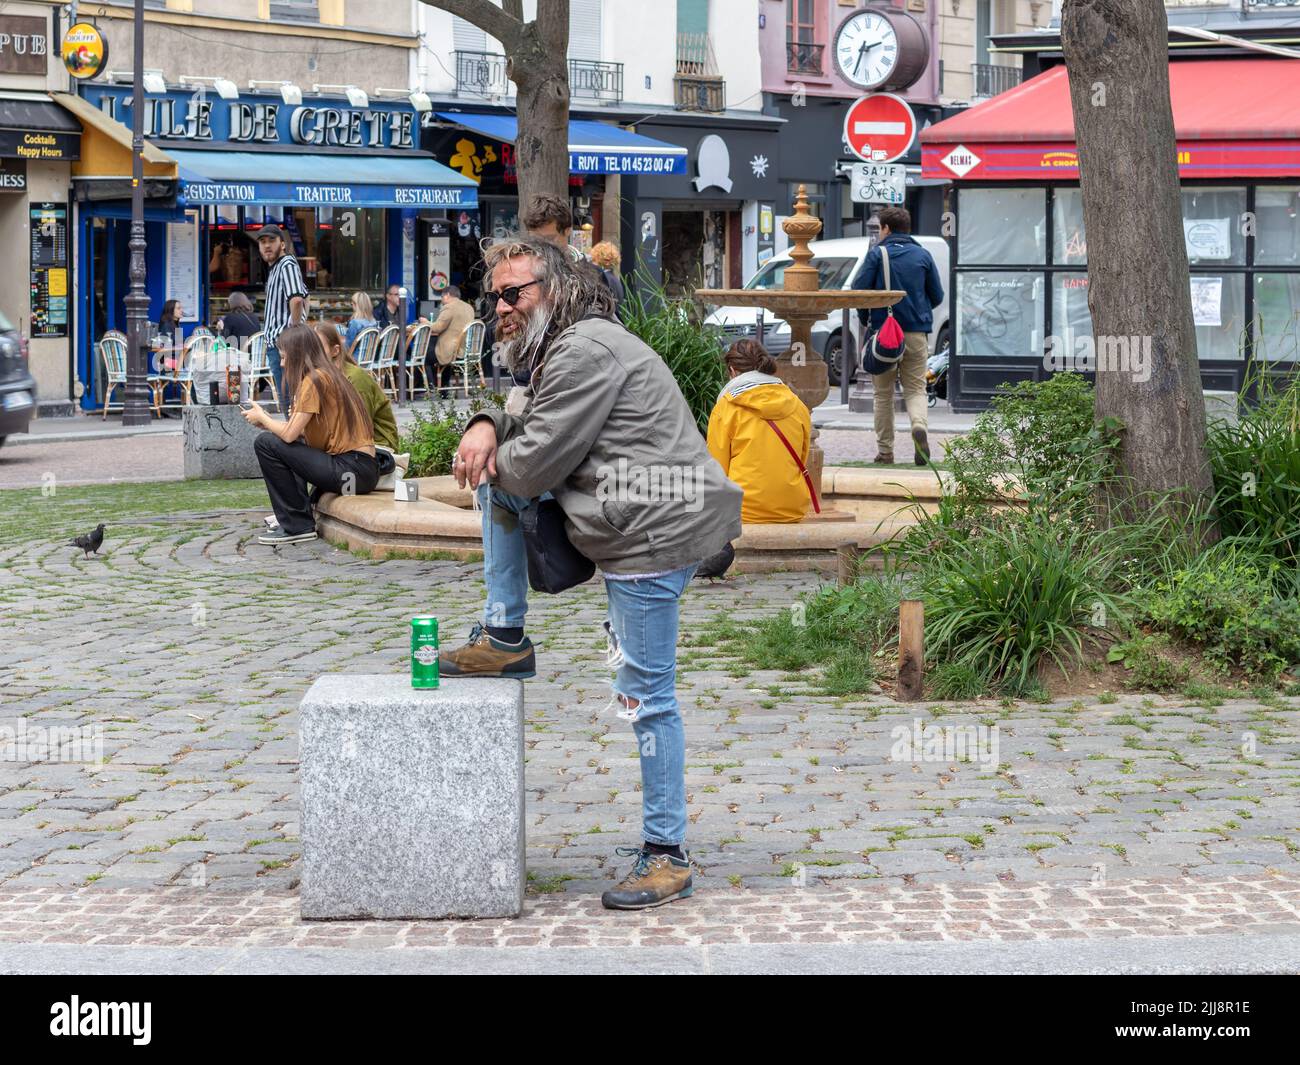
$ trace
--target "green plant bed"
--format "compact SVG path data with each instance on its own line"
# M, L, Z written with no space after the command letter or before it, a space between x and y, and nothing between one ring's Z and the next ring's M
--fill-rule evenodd
M460 410L452 399L431 399L427 410L413 409L414 420L399 439L399 452L407 452L411 456L407 476L413 478L450 475L456 449L471 417L486 410L499 409L504 405L504 398L493 391L473 393L468 409Z

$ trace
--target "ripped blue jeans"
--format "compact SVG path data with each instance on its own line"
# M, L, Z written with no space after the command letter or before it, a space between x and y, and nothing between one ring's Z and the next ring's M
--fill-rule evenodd
M630 580L605 580L609 621L620 655L613 689L638 703L633 721L642 775L644 841L669 846L684 843L687 827L684 729L675 692L676 647L680 599L697 566L692 565L658 577ZM483 514L484 567L486 590L485 624L504 627L523 626L526 613L527 581L526 554L517 516L528 501L482 485L477 491Z

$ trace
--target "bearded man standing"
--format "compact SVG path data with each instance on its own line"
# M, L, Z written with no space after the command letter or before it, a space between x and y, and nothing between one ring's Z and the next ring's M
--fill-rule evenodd
M483 514L484 574L488 593L484 621L472 629L468 644L442 653L440 667L445 676L532 677L536 651L524 631L528 577L520 513L532 500L549 493L565 510L568 538L603 571L608 601L610 661L618 665L614 691L638 740L643 788L643 842L618 852L635 858L629 876L601 897L607 909L642 909L689 896L693 890L690 859L683 847L687 827L684 731L674 687L679 601L699 562L739 536L741 493L713 460L677 384L662 358L616 321L609 289L579 272L566 251L543 239L517 239L493 244L485 254L493 291L484 295L497 314L496 337L512 370L527 373L526 403L521 417L494 410L474 416L459 444L453 467L459 484L476 487ZM644 492L644 485L673 486L673 491Z

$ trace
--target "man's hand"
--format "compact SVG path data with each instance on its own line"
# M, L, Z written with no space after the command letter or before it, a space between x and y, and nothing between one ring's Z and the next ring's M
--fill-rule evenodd
M497 450L496 432L492 423L485 419L472 424L462 438L453 461L453 472L460 488L468 486L473 490L477 488L484 473L491 477L496 477L495 457Z

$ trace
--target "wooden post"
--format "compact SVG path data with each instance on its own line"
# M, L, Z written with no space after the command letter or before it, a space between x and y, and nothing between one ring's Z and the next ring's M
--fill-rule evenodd
M909 702L920 701L923 697L923 649L924 605L922 600L901 600L899 611L899 657L897 695L899 700Z
M839 587L846 587L854 583L858 574L858 548L856 543L849 542L838 546L837 551L837 582Z

